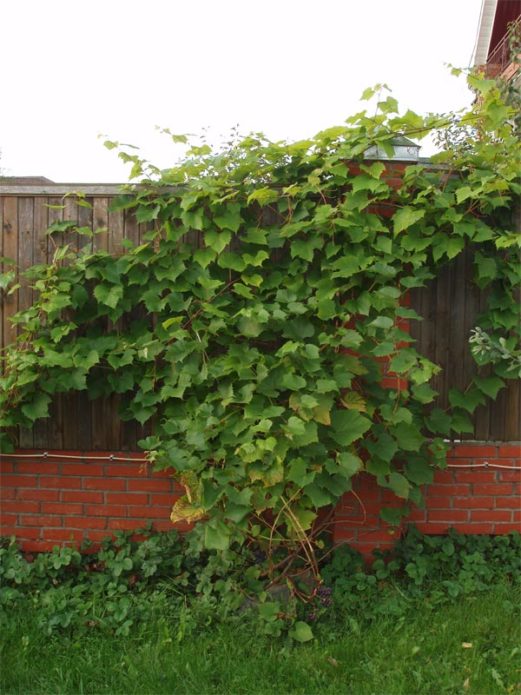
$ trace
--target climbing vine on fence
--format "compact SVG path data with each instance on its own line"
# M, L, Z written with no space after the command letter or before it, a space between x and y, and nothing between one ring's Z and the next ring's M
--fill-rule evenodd
M114 205L134 210L138 221L152 225L143 244L128 247L122 256L58 246L52 263L27 271L37 296L32 307L16 315L20 338L5 351L0 401L1 423L7 429L46 417L53 394L86 389L92 398L121 394L123 418L154 422L153 434L140 443L158 468L172 467L187 493L174 507L172 519L206 520L199 528L208 549L255 540L274 567L288 567L298 556L313 567L318 514L350 490L353 476L364 470L406 502L421 503L420 486L432 479L433 467L444 463L444 438L473 430L468 415L518 374L518 310L515 294L519 278L518 238L513 230L511 210L519 191L520 151L511 107L503 101L498 83L472 74L468 79L479 98L468 112L447 116L400 114L396 100L382 88L367 90L363 97L377 100L376 116L363 112L305 141L274 143L255 133L218 150L167 132L175 142L186 143L186 155L177 166L161 171L141 159L135 150L109 142L132 167L131 177L137 181ZM407 304L407 293L434 278L438 268L468 248L474 248L476 284L489 288L489 305L481 320L473 349L481 365L489 368L474 379L465 393L451 392L449 412L431 406L436 394L428 383L439 368L417 351L402 323L421 319ZM433 131L446 140L445 150L430 162L399 166L390 160L398 134L421 139ZM388 388L381 382L386 368L403 380L404 389ZM384 511L390 521L404 510ZM282 559L273 550L288 549Z

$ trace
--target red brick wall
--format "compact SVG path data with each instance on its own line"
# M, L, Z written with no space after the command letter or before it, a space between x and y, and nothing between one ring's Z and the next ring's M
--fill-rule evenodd
M81 452L50 452L46 459L1 457L1 535L16 536L27 551L50 550L54 545L90 539L95 542L120 529L138 529L151 522L158 531L172 528L169 518L172 505L181 492L168 472L154 473L142 455L125 452L114 456L143 459L135 462L95 460L74 461L56 458L53 454L81 456ZM434 483L425 489L426 509L415 509L401 528L392 528L380 520L380 507L403 504L392 492L378 488L372 477L364 474L357 476L353 493L347 493L338 507L333 526L333 538L336 543L348 542L367 555L376 547L390 547L408 522L412 520L424 533L441 534L453 527L465 533L499 534L521 529L521 448L515 444L462 443L455 445L449 455L449 468L436 472ZM110 453L90 452L89 457L110 457ZM507 468L483 467L484 463L495 464Z
M425 534L443 534L452 527L463 533L490 534L501 534L516 530L521 532L521 448L520 444L492 443L462 443L453 445L448 457L448 467L435 473L434 482L424 489L425 509L415 508L400 528L391 527L380 519L379 512L382 507L400 506L404 503L389 490L383 490L377 486L373 477L363 474L358 476L353 487L353 493L346 493L337 508L333 536L336 543L347 542L365 554L369 554L375 547L385 548L392 546L407 524L412 522Z
M7 536L14 535L22 542L24 549L34 551L50 550L55 545L71 541L80 542L87 538L93 541L99 541L117 530L139 529L152 522L156 530L165 530L173 528L169 518L172 505L182 492L175 484L168 472L153 472L142 454L128 453L112 454L124 458L142 458L142 461L130 462L95 460L70 460L55 458L52 454L81 456L81 452L50 452L46 459L0 457L1 535ZM90 452L89 457L107 457L113 452Z

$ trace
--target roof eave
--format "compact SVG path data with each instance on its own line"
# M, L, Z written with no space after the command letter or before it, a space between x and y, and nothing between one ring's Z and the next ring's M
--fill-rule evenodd
M482 0L482 4L476 40L472 62L473 66L478 66L486 64L491 40L498 0Z

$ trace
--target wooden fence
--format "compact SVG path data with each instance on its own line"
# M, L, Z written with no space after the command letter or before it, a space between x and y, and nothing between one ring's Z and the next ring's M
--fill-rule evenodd
M115 253L122 252L122 239L128 239L138 243L147 227L137 223L132 213L127 211L111 212L110 201L120 192L118 185L65 185L53 184L33 186L0 185L0 222L1 236L0 255L15 260L20 269L48 261L54 249L54 243L46 233L48 226L56 221L73 220L94 230L107 229L91 239L68 232L63 235L63 242L78 247L86 244ZM428 288L413 292L413 307L425 320L413 323L412 334L420 351L443 368L432 384L439 392L438 405L446 407L449 388L464 388L470 382L475 368L468 346L469 333L484 305L485 297L472 283L472 259L469 253L457 257ZM62 395L53 405L52 417L35 425L32 431L21 432L19 444L25 448L100 450L134 450L144 431L137 423L121 423L117 415L117 398L89 402L84 394ZM474 433L465 435L466 439L512 441L521 439L521 390L519 382L510 382L509 387L501 392L496 402L478 408L474 417ZM18 293L4 297L0 309L0 349L11 343L16 333L9 320L15 312L30 305L33 296L29 288L22 287ZM88 206L79 206L73 193L80 189Z

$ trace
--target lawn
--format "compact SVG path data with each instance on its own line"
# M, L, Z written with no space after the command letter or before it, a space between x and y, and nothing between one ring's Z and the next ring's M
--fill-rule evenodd
M324 616L314 627L316 640L298 646L286 637L275 638L259 634L259 626L244 615L206 626L191 624L190 613L168 608L168 602L151 603L149 617L124 638L86 628L49 636L37 626L37 616L27 608L4 615L1 640L1 692L5 694L82 693L138 694L189 693L200 695L204 693L351 693L355 694L474 693L484 694L521 692L521 650L520 591L504 583L480 594L437 605L426 600L411 603L410 608L396 617L384 616L367 621L362 613Z

